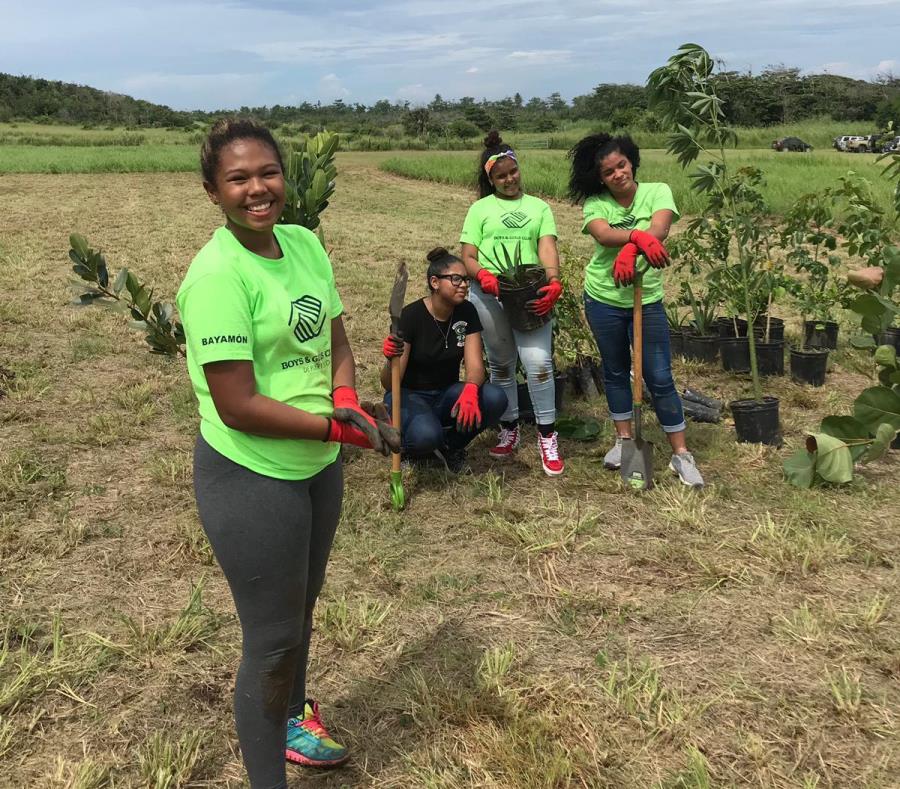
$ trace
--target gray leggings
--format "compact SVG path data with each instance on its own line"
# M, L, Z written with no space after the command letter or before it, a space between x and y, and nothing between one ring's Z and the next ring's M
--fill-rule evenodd
M282 480L260 475L226 458L198 437L194 457L194 484L200 520L228 582L242 627L242 659L237 675L234 702L236 726L244 763L253 789L274 789L287 786L285 763L286 723L288 716L302 715L313 609L324 580L326 566L340 514L343 489L342 468L340 458L313 477L303 480Z
M498 300L484 293L476 282L471 282L469 292L469 299L476 308L483 328L482 335L488 358L491 383L501 388L507 396L507 407L500 421L513 421L519 417L516 363L519 358L525 370L527 385L537 425L551 425L556 419L554 370L552 354L552 323L548 322L536 330L524 332L513 329Z

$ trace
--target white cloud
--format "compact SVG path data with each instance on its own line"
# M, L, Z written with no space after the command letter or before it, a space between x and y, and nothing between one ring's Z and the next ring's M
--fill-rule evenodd
M350 92L345 86L340 77L333 73L329 73L320 79L318 85L318 93L319 97L325 100L332 100L349 96Z
M507 57L508 59L533 65L542 65L565 62L570 60L573 54L571 50L531 50L527 51L519 50L510 53Z
M468 74L475 74L479 72L479 68L474 66L468 68L465 73Z

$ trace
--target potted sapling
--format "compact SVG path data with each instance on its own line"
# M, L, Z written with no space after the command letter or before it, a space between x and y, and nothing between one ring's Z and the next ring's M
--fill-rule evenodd
M721 248L725 254L724 271L740 290L744 316L752 327L760 306L755 305L765 273L762 269L765 251L760 242L767 225L758 219L766 214L760 189L762 174L756 167L734 167L725 151L737 145L737 134L726 122L723 101L717 94L712 57L697 44L683 44L667 63L650 74L647 85L652 108L663 123L673 129L668 138L667 148L685 169L703 155L706 163L696 166L690 175L693 189L706 197L706 204L699 213L715 220L729 242ZM748 331L751 386L750 396L729 403L739 441L780 445L779 399L763 394L758 366L754 331Z
M497 273L499 283L500 301L513 329L521 331L532 331L542 326L550 320L550 314L538 315L528 309L527 304L539 298L538 290L548 284L543 266L535 264L524 264L522 257L521 242L517 241L511 254L504 243L495 244L493 257L479 247L479 257L490 263Z

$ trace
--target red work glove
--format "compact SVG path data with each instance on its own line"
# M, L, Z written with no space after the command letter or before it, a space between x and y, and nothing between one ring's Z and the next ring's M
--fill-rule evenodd
M363 409L358 400L358 396L356 390L352 387L345 385L336 387L333 391L334 415L334 421L347 422L348 411L355 412L360 415L377 431L377 426L375 420ZM373 446L371 439L368 446Z
M644 255L649 263L656 268L662 268L668 265L669 261L669 256L667 251L661 242L651 234L645 231L634 229L630 234L629 241L637 246L640 253Z
M382 352L383 354L388 360L402 356L404 349L404 342L402 338L395 334L391 334L383 341Z
M477 385L471 382L465 384L459 397L451 410L451 416L456 417L456 429L461 432L473 430L481 426L482 417L478 400L479 389Z
M483 292L494 297L499 297L499 282L497 276L485 268L480 268L476 275L476 279Z
M537 294L543 294L541 298L534 300L527 305L532 312L539 316L545 315L551 311L563 292L563 286L559 280L553 280L547 285L538 289Z
M324 440L327 442L337 442L343 444L350 444L369 449L373 448L372 444L368 437L358 428L350 423L344 422L329 418L329 430L328 434Z
M632 284L635 276L635 265L638 253L638 247L633 243L629 242L622 247L615 259L613 267L613 277L616 287L628 286Z

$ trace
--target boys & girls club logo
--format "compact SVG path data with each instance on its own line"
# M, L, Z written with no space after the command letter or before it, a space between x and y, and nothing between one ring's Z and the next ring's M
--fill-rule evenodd
M617 229L630 229L634 227L635 223L635 217L633 214L629 214L618 222L610 224L610 227Z
M313 296L306 295L291 301L291 310L288 325L293 327L293 331L298 340L306 342L315 338L321 333L325 322L325 317L322 302Z
M520 229L525 227L530 221L530 217L525 213L521 211L515 211L501 215L501 223L508 228L513 229Z

